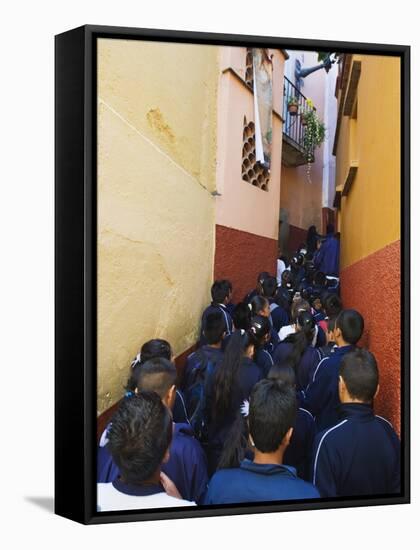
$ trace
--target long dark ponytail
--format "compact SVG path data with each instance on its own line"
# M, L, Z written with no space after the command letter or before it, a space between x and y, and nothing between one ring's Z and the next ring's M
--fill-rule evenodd
M287 363L296 371L300 361L304 353L313 340L315 332L315 322L313 316L308 311L300 311L297 317L296 323L300 329L286 340L292 344L292 349L287 358Z
M249 432L247 418L238 411L236 419L228 433L223 448L217 467L217 469L237 468L245 457L247 449L249 448L248 442Z
M233 389L237 382L238 374L242 359L248 347L256 344L256 340L253 334L244 330L237 330L231 335L220 366L216 372L214 390L213 415L217 419L222 418L228 411L230 406Z

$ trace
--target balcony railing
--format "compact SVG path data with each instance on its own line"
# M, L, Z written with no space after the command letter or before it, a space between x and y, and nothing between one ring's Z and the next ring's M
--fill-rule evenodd
M283 162L287 166L298 166L306 163L304 144L305 127L302 123L302 119L301 115L316 108L309 105L308 100L292 82L286 77L284 77L283 112ZM289 113L289 101L293 98L297 99L297 114Z

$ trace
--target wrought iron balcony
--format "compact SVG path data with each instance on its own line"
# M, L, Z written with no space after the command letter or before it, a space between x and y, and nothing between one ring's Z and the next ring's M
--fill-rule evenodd
M292 82L286 77L284 77L283 112L283 118L282 163L286 166L291 166L296 167L307 163L304 146L304 142L305 128L302 115L311 110L317 110L308 104L308 100ZM292 109L289 103L291 100L295 105Z

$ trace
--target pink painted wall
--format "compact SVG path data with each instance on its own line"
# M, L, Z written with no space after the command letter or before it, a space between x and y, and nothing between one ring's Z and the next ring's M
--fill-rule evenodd
M243 80L245 72L246 48L222 48L221 53L221 66L218 102L218 131L216 185L219 195L216 199L216 224L277 240L280 200L282 120L279 115L281 111L283 88L283 68L285 56L280 50L269 50L273 55L273 100L274 106L271 174L268 191L264 191L241 179L243 121L245 116L247 121L254 120L253 94Z

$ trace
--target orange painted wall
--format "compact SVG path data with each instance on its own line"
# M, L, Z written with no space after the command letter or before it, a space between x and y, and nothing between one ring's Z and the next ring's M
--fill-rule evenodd
M391 421L398 433L400 429L401 339L400 321L401 305L400 240L395 242L379 250L344 269L341 274L342 292L344 307L354 308L362 314L365 320L365 330L361 345L368 348L376 357L380 374L380 391L375 403L375 412Z
M358 163L358 171L347 196L342 198L341 207L338 213L338 228L341 234L341 285L344 307L357 309L364 316L366 329L361 345L369 348L377 359L380 372L380 392L375 404L376 412L392 421L396 431L400 430L401 333L400 321L401 295L400 250L400 68L399 58L371 56L353 56L353 60L361 60L361 71L357 91L357 113L353 118L346 116L342 118L337 151L336 186L342 190L351 163Z

